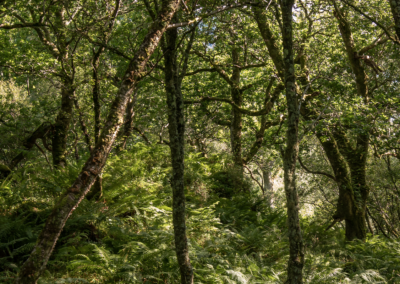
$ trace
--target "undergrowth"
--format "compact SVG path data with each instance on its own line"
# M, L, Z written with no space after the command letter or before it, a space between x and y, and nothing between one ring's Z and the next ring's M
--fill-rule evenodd
M104 193L99 201L84 200L68 220L45 272L38 283L179 283L179 270L174 249L174 241L172 223L172 192L169 184L170 172L168 148L161 146L148 146L138 143L133 149L120 155L111 156L103 173ZM286 265L289 253L284 206L269 208L263 196L253 187L250 192L224 197L214 189L222 187L214 177L224 176L229 169L224 162L214 162L225 159L223 155L205 158L194 153L188 153L186 158L187 222L190 258L195 274L195 283L286 283ZM67 188L83 164L71 163L63 172L46 170L37 165L29 165L1 183L0 210L0 283L12 283L21 265L27 258L57 197ZM400 241L369 235L366 241L345 242L342 228L337 226L325 232L324 222L317 212L313 216L302 219L302 227L306 249L304 276L305 283L400 283ZM229 192L229 184L225 184L224 192Z

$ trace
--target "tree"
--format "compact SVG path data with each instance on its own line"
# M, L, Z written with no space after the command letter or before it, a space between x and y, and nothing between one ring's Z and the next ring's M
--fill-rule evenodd
M302 275L302 271L304 264L304 248L299 218L299 213L298 196L296 186L296 165L299 149L298 130L299 116L300 118L298 97L296 93L296 83L294 63L293 34L293 17L292 12L294 0L283 0L281 5L282 13L282 33L285 91L287 104L288 116L287 122L286 149L282 151L284 167L284 177L285 191L287 202L288 228L289 236L290 254L288 264L288 276L287 283L303 283Z
M168 24L178 7L178 1L163 1L162 9L153 23L148 32L134 58L132 59L126 72L122 83L112 105L107 121L100 136L99 143L97 143L81 172L71 187L61 195L48 219L46 224L30 256L21 268L19 275L14 283L35 283L44 269L67 219L75 208L89 191L94 182L104 165L123 119L123 115L129 99L136 82L142 75L143 70L147 62L157 46L162 35L168 27Z

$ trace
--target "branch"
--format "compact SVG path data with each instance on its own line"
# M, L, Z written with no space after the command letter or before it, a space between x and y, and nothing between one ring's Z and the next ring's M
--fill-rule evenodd
M168 29L172 29L182 27L187 26L191 24L199 22L205 18L209 17L211 16L222 12L228 10L245 6L246 5L251 5L256 3L252 3L248 2L250 3L243 3L235 5L229 6L225 6L218 8L214 11L206 14L204 14L191 20L184 22L172 24L168 25Z
M35 27L39 27L48 26L42 23L17 23L19 24L15 24L9 25L1 24L0 27L2 29L6 29L8 30L20 28Z
M139 133L142 138L146 141L146 143L150 145L151 143L147 137L144 133L145 132L141 131L138 127L132 127L132 130L134 130Z
M343 218L334 218L334 221L324 230L327 231L331 228L337 223L343 220Z
M239 86L235 82L231 80L229 75L219 66L213 62L210 58L197 51L193 51L189 53L191 53L195 54L208 62L212 65L216 72L218 72L221 77L232 87L239 89Z
M203 68L199 69L195 71L191 72L188 72L184 75L187 76L191 76L201 72L214 72L218 71L214 68Z
M374 48L378 45L380 45L385 43L390 39L386 37L387 38L381 39L381 38L384 34L383 32L381 35L380 34L376 40L375 40L370 44L361 49L358 53L358 55L362 55L368 51Z
M362 15L369 20L374 23L381 28L388 37L390 40L399 45L400 45L400 40L398 40L391 35L385 26L380 23L376 20L367 15L363 12L357 7L350 3L346 0L341 0L349 6L353 8L354 10L358 12Z
M259 130L256 134L256 140L251 147L247 155L243 160L243 164L245 165L249 163L253 157L257 154L258 150L262 147L262 143L264 139L265 130L268 129L273 126L280 125L286 117L282 116L281 115L280 119L273 121L265 121L261 126ZM265 119L266 118L262 119L265 120Z
M91 43L94 45L96 45L104 48L126 59L131 60L133 59L131 58L124 53L118 49L114 47L113 47L101 42L94 41L88 36L86 36L86 39Z
M260 63L258 64L250 64L245 66L235 65L234 66L241 70L244 70L253 68L264 67L268 64L264 63Z
M245 165L243 165L245 169L246 168L247 169L252 180L253 180L258 184L261 189L263 193L264 194L265 194L265 190L264 188L259 182L253 175L251 170Z
M23 146L23 151L21 151L18 155L13 158L11 162L9 167L11 170L15 168L21 160L22 161L26 156L26 152L32 149L35 144L37 139L41 139L42 138L50 131L51 125L48 123L44 122L24 141Z
M53 170L52 166L44 150L38 145L36 141L34 143L42 154L43 154L51 170Z
M305 166L301 160L300 156L298 156L298 160L301 166L307 173L323 175L335 181L336 183L336 178L332 175L328 173L318 171L314 171L309 169ZM327 230L330 228L328 227L326 230ZM333 223L332 227L334 225Z
M228 99L212 97L204 97L199 100L195 101L191 101L187 100L184 101L184 104L190 104L201 103L205 101L217 101L224 102L229 104L241 113L246 115L253 116L259 116L268 114L271 110L276 99L284 88L285 87L281 84L276 87L271 99L265 106L264 108L258 111L252 111L242 108L235 104L232 100Z
M23 17L22 17L15 13L13 13L13 17L14 16L21 21L23 25L28 25L25 27L32 27L37 33L41 42L48 48L53 57L57 59L59 56L59 51L56 45L52 42L50 40L51 37L49 32L47 28L46 30L46 25L41 22L37 23L41 25L30 25L33 23L26 23ZM43 30L46 35L46 37L43 33ZM41 18L42 22L43 18Z

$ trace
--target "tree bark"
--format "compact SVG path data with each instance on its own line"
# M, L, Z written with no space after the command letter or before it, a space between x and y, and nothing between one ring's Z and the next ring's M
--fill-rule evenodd
M93 68L92 73L92 77L94 82L92 92L93 104L95 125L94 129L95 139L95 144L97 144L99 139L101 127L100 128L101 118L100 91L99 69L100 63L100 57L105 48L100 46L97 51L94 51L92 63ZM109 21L107 30L104 34L103 42L107 43L109 39L112 30L117 16L119 11L120 5L121 0L115 0L115 7L111 16L111 20ZM92 190L87 198L89 199L96 198L97 200L101 198L103 192L102 181L102 174L100 173L96 179Z
M184 107L183 98L181 90L181 81L179 77L177 59L177 40L178 34L177 29L170 29L165 33L166 45L163 46L164 52L165 67L164 71L165 75L165 88L167 96L168 113L169 145L171 153L172 171L171 185L173 190L173 219L175 243L177 258L180 269L182 284L193 284L194 279L193 270L190 262L188 242L186 234L184 178L184 132L185 128L184 115Z
M77 110L79 117L79 121L81 128L81 130L84 136L85 140L86 143L90 152L92 151L92 144L87 128L86 124L84 120L84 116L81 109L80 108L77 98L75 96L74 101L75 109Z
M390 4L393 17L395 24L395 28L396 34L398 38L398 41L400 41L400 0L388 0L389 4Z
M68 132L72 116L73 108L73 99L74 95L73 80L66 76L62 78L61 97L61 108L59 113L56 119L53 129L52 145L53 165L57 168L61 168L65 167L67 163L66 158L66 153Z
M124 121L123 130L122 128L119 134L120 138L121 136L122 141L118 148L117 152L119 152L126 148L126 144L128 139L131 135L134 129L133 123L135 114L135 111L134 111L136 103L137 92L135 90L135 92L132 97L131 97L127 107ZM145 140L148 138L143 134L145 133L141 133L143 138L146 142L147 144L151 144L149 140Z
M287 107L288 110L286 148L284 152L284 180L287 203L288 227L289 236L290 254L288 264L288 277L286 283L293 284L303 283L302 275L302 271L304 264L304 248L299 219L299 214L298 195L296 185L296 175L295 171L299 148L298 133L299 112L296 94L295 75L293 52L292 9L294 4L294 0L282 0L281 4L283 25L283 52L285 84Z
M266 16L266 10L262 8L256 6L252 6L253 11L253 15L256 21L261 35L267 47L269 53L276 69L277 69L278 75L284 82L284 63L279 48L277 44L277 40L274 36L269 25L269 21Z
M332 217L338 221L345 220L346 236L346 240L350 241L354 239L365 239L367 229L365 220L366 208L366 202L369 192L369 188L366 182L366 165L369 143L368 129L357 130L355 147L352 146L340 125L334 126L323 131L317 128L316 134L322 146L332 168L339 191L336 214ZM368 97L367 76L356 51L354 42L351 31L350 25L342 12L338 7L334 1L335 9L334 14L338 21L340 31L351 68L355 75L355 81L357 88L357 94L363 98L366 105L368 102ZM309 107L306 99L301 109L302 114L305 119L311 121L316 119L321 116ZM305 75L309 73L303 61L302 68L304 75L300 76L300 81L304 87L309 86L308 91L314 93L311 84Z
M242 154L242 113L233 107L232 110L232 114L230 130L231 143L232 155L233 155L234 171L233 176L235 180L235 186L237 191L243 190L243 184L244 172ZM232 48L232 56L233 68L232 75L230 79L234 83L231 87L231 97L233 101L237 106L241 107L243 103L243 99L242 92L239 88L240 80L240 70L237 66L239 65L239 55L238 48L234 45Z
M161 11L152 25L138 50L130 63L120 87L111 107L107 120L104 126L99 140L79 175L71 187L61 195L47 221L30 256L21 268L15 283L22 284L26 284L37 283L38 278L44 270L66 221L87 193L104 166L109 152L116 137L118 131L123 121L124 112L137 80L142 76L144 68L150 57L158 45L160 39L167 27L179 4L178 0L164 0Z
M104 50L104 47L100 47L96 52L94 52L92 63L92 68L93 66L92 73L93 84L92 93L93 104L94 116L94 131L95 145L98 143L101 129L100 122L101 124L101 115L100 92L100 82L98 74L100 62L100 58L101 54ZM92 189L87 196L87 199L90 200L94 198L98 200L102 195L102 177L101 172L96 179Z

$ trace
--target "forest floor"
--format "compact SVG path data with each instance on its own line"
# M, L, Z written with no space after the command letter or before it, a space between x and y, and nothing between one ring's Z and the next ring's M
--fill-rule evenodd
M45 271L38 283L179 283L179 272L174 249L172 221L172 193L168 181L170 170L166 163L168 152L163 147L151 148L139 145L131 152L125 153L123 160L118 156L112 156L104 172L104 194L99 200L84 200L74 212L68 221ZM188 157L186 165L187 203L187 223L191 262L195 273L195 283L284 283L289 252L286 227L286 215L283 204L277 199L275 208L269 208L263 196L254 189L250 193L230 194L221 166L193 154ZM315 209L313 213L303 217L301 221L306 251L304 273L304 283L400 283L400 241L370 234L366 241L344 242L344 232L342 226L335 226L326 232L327 223ZM75 163L62 172L42 171L38 174L33 165L27 170L22 170L1 184L0 211L0 283L12 283L22 263L28 256L57 197L76 175L81 165ZM225 197L221 197L221 191L225 192Z

